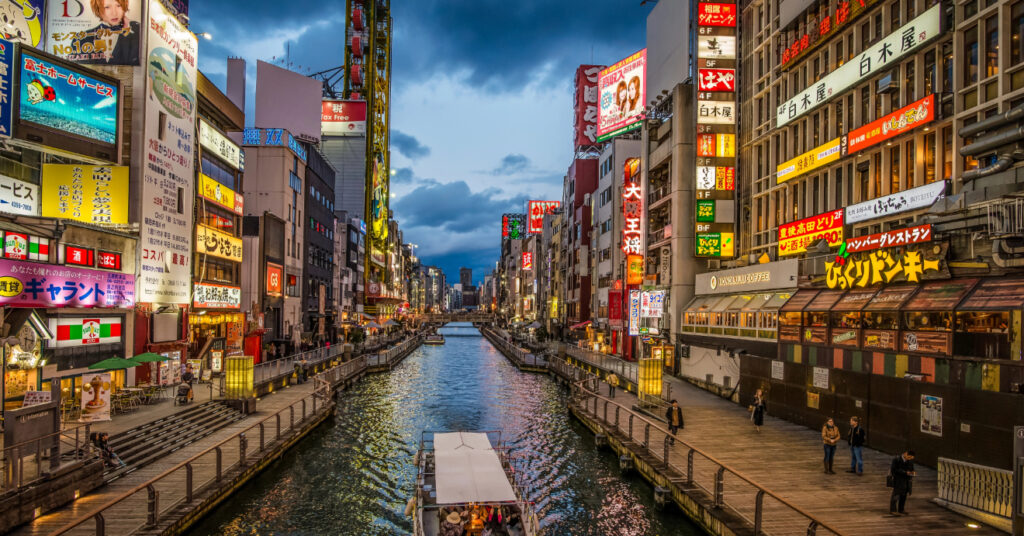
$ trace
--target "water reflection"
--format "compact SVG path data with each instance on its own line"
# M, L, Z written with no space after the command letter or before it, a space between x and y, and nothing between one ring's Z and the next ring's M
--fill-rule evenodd
M441 329L447 340L445 346L422 346L391 373L366 377L353 389L339 396L339 409L333 425L324 425L193 530L192 534L245 535L391 535L412 533L411 521L402 514L415 482L414 454L423 430L501 430L514 455L528 460L531 501L535 502L546 535L693 535L702 533L676 512L661 514L653 509L651 487L637 478L619 478L617 459L609 452L596 453L591 433L567 414L565 394L547 376L517 372L472 326L455 324Z

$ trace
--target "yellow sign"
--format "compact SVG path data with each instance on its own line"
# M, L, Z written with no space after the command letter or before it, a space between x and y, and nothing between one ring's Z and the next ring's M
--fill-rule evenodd
M244 215L244 207L242 195L235 192L231 189L221 184L207 175L200 173L200 195L204 198L209 200L239 215Z
M41 216L49 218L68 219L97 225L128 224L129 169L125 166L105 166L42 164L41 203Z
M197 253L205 254L233 261L240 262L244 259L242 254L243 243L241 239L232 236L228 234L203 225L198 225L196 235L196 249Z
M777 183L781 183L839 159L844 151L841 142L843 138L837 138L777 166Z
M925 259L921 251L906 251L901 255L885 250L876 250L858 260L850 258L844 260L842 264L838 262L825 262L827 287L834 289L848 289L856 287L865 287L881 283L887 284L896 281L919 282L922 273L940 270L940 261Z
M725 157L730 158L735 157L735 134L718 134L716 137L716 150L715 157Z

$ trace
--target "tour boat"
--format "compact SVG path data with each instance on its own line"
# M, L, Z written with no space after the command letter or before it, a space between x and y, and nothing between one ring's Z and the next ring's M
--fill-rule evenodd
M425 345L445 345L445 340L443 335L437 334L432 334L426 336L423 343Z
M464 534L480 534L486 526L493 527L495 536L536 536L539 532L537 517L519 485L518 478L522 473L501 445L500 432L424 432L416 459L418 471L415 496L409 503L414 518L414 536L437 536L443 534L444 528L454 523L464 526ZM491 436L495 436L497 448L492 445Z

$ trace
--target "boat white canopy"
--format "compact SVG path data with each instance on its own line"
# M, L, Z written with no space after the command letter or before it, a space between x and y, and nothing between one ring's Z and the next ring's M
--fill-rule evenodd
M496 452L492 447L486 433L475 433L455 432L435 434L433 439L435 467L436 501L439 505L448 504L513 502L517 500L516 496Z

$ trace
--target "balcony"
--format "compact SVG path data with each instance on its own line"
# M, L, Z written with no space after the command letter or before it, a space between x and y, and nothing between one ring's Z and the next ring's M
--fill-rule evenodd
M672 236L672 228L671 223L652 233L648 234L647 246L649 250L655 248L661 247L668 244Z
M647 197L648 210L653 210L661 206L669 200L671 191L669 183L665 183L657 188L650 190Z

